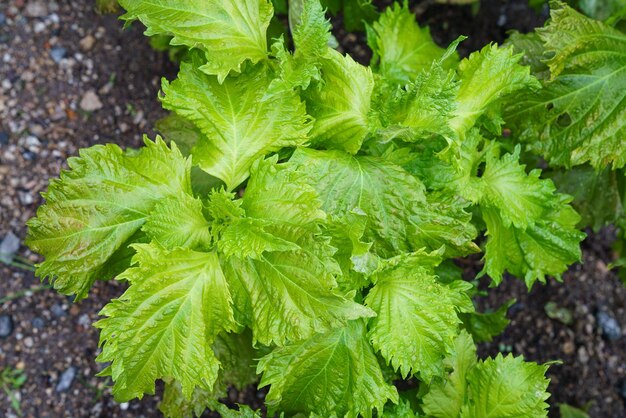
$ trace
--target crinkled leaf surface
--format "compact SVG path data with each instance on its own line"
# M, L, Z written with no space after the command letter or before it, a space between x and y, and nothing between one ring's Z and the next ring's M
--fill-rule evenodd
M545 214L544 218L523 229L512 226L507 227L496 210L486 208L482 210L483 217L487 227L487 233L488 239L485 247L484 266L483 271L493 279L495 284L499 284L505 270L517 277L523 277L529 289L535 281L545 282L545 275L555 276L559 278L569 265L580 260L581 256L580 242L586 235L575 228L580 219L579 215L568 205L570 198L560 194L561 204Z
M441 253L427 254L420 252L398 256L374 275L373 279L375 284L366 297L366 304L376 312L377 316L371 320L368 334L374 346L395 369L399 369L404 378L411 373L418 374L422 380L429 381L431 377L443 374L443 359L451 350L454 339L458 334L460 321L456 312L455 299L462 296L452 294L461 291L439 283L434 273L433 265L441 261ZM467 295L462 295L467 299L467 303L472 304ZM436 258L434 262L427 258Z
M387 8L378 21L373 23L371 27L367 27L367 42L373 52L373 62L379 73L389 81L402 85L412 81L423 70L429 69L433 62L441 58L445 50L434 43L432 39L428 27L420 28L415 19L415 14L410 11L406 3L402 5L396 4ZM446 60L446 66L452 66L457 58L452 56Z
M241 205L246 217L228 227L218 246L232 256L223 263L242 321L252 327L255 340L267 345L273 343L281 345L289 341L296 341L344 324L349 320L373 315L372 311L339 292L335 276L342 273L333 257L334 248L330 246L329 239L321 235L320 224L325 217L314 189L304 181L303 175L295 170L293 164L276 164L276 157L255 165ZM251 222L264 225L262 230L256 229L258 238L242 246L238 244L253 231L241 229ZM233 238L235 243L225 243Z
M79 157L73 157L68 160L70 170L62 172L59 179L51 180L48 191L43 194L47 203L38 209L37 216L28 222L29 232L27 243L31 249L43 255L46 260L37 267L37 275L43 278L48 276L57 290L65 294L76 294L77 299L85 298L93 282L97 279L109 279L104 273L118 261L117 254L124 253L129 240L144 224L155 204L166 197L191 192L190 177L190 162L184 158L174 145L171 149L158 137L155 143L146 139L146 146L138 152L125 152L115 145L99 145L82 150Z
M430 416L437 418L458 418L462 408L466 400L467 384L466 380L467 374L477 363L476 356L476 346L470 335L466 332L461 332L454 342L454 346L452 352L445 360L445 367L450 370L450 374L445 379L437 378L431 383L428 393L423 397L424 405L424 411Z
M523 357L514 357L510 354L504 358L500 352L495 359L490 358L480 362L468 372L467 379L471 393L472 401L463 407L460 417L465 418L483 417L488 418L547 417L548 404L544 401L550 396L547 392L549 381L545 376L548 366L523 361Z
M371 418L374 408L381 412L388 399L397 404L398 396L396 388L385 382L381 369L366 336L365 324L361 321L351 321L345 326L275 350L260 360L257 372L263 373L260 387L270 385L270 390L266 398L266 402L270 410L280 410L290 414L314 412L321 416L353 417L362 416Z
M507 107L506 118L510 122L513 133L520 141L528 142L531 149L544 157L553 165L569 167L588 162L596 168L602 168L610 164L615 168L623 167L626 163L626 67L626 35L604 23L586 17L559 2L551 14L552 18L544 29L538 30L546 52L554 56L547 62L550 68L551 78L545 81L542 89L537 93L522 92L512 97Z
M165 198L155 205L142 229L150 238L164 247L172 249L176 247L185 247L193 249L208 249L212 243L209 223L203 215L203 205L201 201L184 192Z
M322 81L318 85L310 87L306 92L307 110L315 119L311 135L312 143L329 148L344 150L354 154L359 150L369 130L368 121L372 94L374 86L374 79L370 69L356 62L349 56L344 56L335 50L328 50L326 57L321 60Z
M445 199L427 200L423 184L400 167L376 157L354 156L338 151L321 151L298 149L290 161L300 165L299 170L306 173L310 183L317 191L322 202L322 208L331 215L341 217L357 208L367 215L369 224L364 237L364 242L372 242L372 252L386 258L402 252L410 252L425 247L433 251L446 244L450 253L465 254L475 251L475 246L472 241L476 234L476 230L469 222L471 216L455 203Z
M222 82L231 70L240 71L242 63L247 60L258 62L266 57L267 50L266 31L273 14L273 9L270 0L120 0L120 4L128 12L121 17L127 21L140 20L147 28L145 35L150 36L160 34L173 35L171 45L183 45L201 50L206 61L200 68L208 74L216 75Z
M521 54L513 54L513 47L498 48L496 44L484 46L481 51L472 53L469 57L461 61L458 68L458 75L460 82L458 97L458 106L451 122L452 127L461 135L471 128L481 116L493 106L497 106L500 99L507 95L522 89L535 89L540 87L539 83L530 73L529 67L522 66L518 63L522 56Z
M98 357L99 362L112 362L109 370L114 382L114 396L120 401L127 401L136 397L142 397L144 393L154 394L154 383L156 379L173 378L181 384L184 396L190 399L195 387L211 391L217 378L219 362L214 353L211 344L219 333L234 330L236 325L233 315L231 296L216 253L204 253L181 248L169 251L155 244L136 244L137 254L134 259L135 266L127 270L122 277L130 282L130 288L118 299L114 300L104 307L100 314L107 317L94 324L102 330L100 338L103 351Z
M193 161L208 173L224 181L230 191L248 178L250 166L258 158L286 147L301 145L307 142L307 136L310 126L304 104L293 90L283 90L263 100L264 96L273 78L271 71L263 63L251 68L237 77L228 77L221 85L216 77L207 75L201 72L195 63L183 63L177 79L170 83L164 81L162 87L164 94L161 99L165 108L171 110L195 123L204 135L198 141L192 151Z

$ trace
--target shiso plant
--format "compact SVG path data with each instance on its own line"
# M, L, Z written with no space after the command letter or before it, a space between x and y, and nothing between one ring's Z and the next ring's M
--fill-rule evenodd
M571 205L572 197L558 191L553 181L525 164L534 164L529 148L557 164L624 165L623 89L603 90L624 80L624 36L610 25L586 18L561 3L553 3L553 18L546 28L528 36L514 35L506 46L489 45L460 61L455 50L462 37L444 49L436 45L405 4L393 4L365 29L374 58L368 67L333 49L329 23L318 0L290 1L291 36L267 40L267 30L274 12L269 0L120 0L126 22L140 20L149 36L161 36L185 50L177 79L163 82L159 99L172 114L158 124L163 137L146 138L144 148L123 150L115 144L96 145L67 160L69 168L49 184L45 203L29 223L28 245L46 258L36 270L60 292L83 300L96 280L126 281L128 290L102 308L100 362L109 363L101 374L112 377L114 398L122 402L154 393L157 379L165 383L161 409L167 417L198 416L208 408L226 417L254 417L262 414L243 404L232 409L221 402L228 387L270 387L265 400L268 416L337 417L547 417L547 365L539 365L509 354L478 360L475 343L488 340L505 328L507 303L495 313L479 313L472 302L477 282L464 280L452 259L483 252L483 274L498 286L506 272L525 281L528 288L552 275L558 279L569 265L580 260L581 218ZM590 81L587 72L600 76L592 93L567 91ZM598 121L606 106L615 106L617 113Z

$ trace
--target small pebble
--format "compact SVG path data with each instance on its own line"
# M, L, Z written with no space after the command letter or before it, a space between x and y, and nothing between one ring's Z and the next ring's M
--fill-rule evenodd
M27 348L32 348L34 344L34 341L32 337L26 337L23 341L24 346Z
M34 199L30 192L21 190L18 190L18 198L21 204L25 206L27 206L31 205L34 201Z
M82 98L79 105L81 109L87 112L92 112L101 109L103 105L96 93L91 90L86 92Z
M77 323L82 326L86 328L90 327L91 324L91 320L88 314L82 314L78 319Z
M609 313L601 310L597 313L596 318L598 324L604 336L611 341L615 341L621 338L622 334L622 331L620 326L616 319Z
M15 254L18 251L21 244L19 238L12 232L10 230L0 243L0 262L8 263L12 262Z
M76 367L71 366L64 371L61 375L58 383L55 388L56 392L64 392L68 390L71 386L76 376L77 372Z
M50 55L53 60L58 64L60 63L62 59L66 56L67 51L66 48L61 47L57 46L58 47L53 47L50 51Z
M9 137L8 133L4 132L0 132L0 145L8 145L9 141Z
M35 153L34 153L30 151L26 151L22 153L23 158L28 161L32 161L35 160L36 156Z
M6 17L4 13L0 13L0 26L2 26L6 24Z
M25 16L33 18L42 17L46 16L48 13L48 8L45 1L40 0L32 0L28 2L24 11Z
M96 40L92 35L87 35L79 41L79 45L81 49L82 50L86 52L87 51L91 50L95 44Z
M584 346L580 346L578 350L578 357L579 361L583 364L586 364L589 360L589 355L585 347Z
M56 303L51 307L51 311L53 315L57 317L61 317L66 316L66 312L60 304Z
M43 329L45 325L45 323L43 319L39 317L35 317L31 322L31 324L34 328L39 329Z
M7 314L2 314L4 315L0 315L0 338L5 338L9 337L12 333L14 328L14 325L13 320L11 316Z
M502 27L506 25L507 21L507 16L503 14L499 16L497 22L496 21L497 26Z

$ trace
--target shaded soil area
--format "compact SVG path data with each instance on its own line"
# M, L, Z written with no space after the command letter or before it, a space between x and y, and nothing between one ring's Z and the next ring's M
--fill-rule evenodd
M0 1L0 241L12 232L20 241L25 238L25 221L33 216L50 177L57 177L67 158L77 154L79 148L109 142L132 147L140 146L142 133L154 137L153 123L164 115L156 98L160 77L174 78L176 70L164 54L151 49L138 24L125 31L116 17L96 14L91 1ZM591 417L624 417L626 366L626 339L622 334L611 340L600 323L607 316L626 329L626 290L616 276L605 267L610 260L610 232L592 236L585 244L584 264L573 266L561 282L551 281L528 292L522 282L511 277L480 302L483 308L495 308L513 296L518 301L509 314L513 323L494 342L481 346L481 355L494 355L498 350L509 351L539 362L563 360L550 368L552 403L566 402L577 407L592 401ZM113 282L97 282L89 299L78 304L39 285L31 271L0 264L0 300L8 296L12 299L0 304L0 327L9 326L9 336L0 337L0 369L19 369L27 378L22 386L10 391L26 417L157 417L158 396L119 405L112 399L109 379L94 377L101 367L94 360L98 350L98 333L91 325L98 317L97 313L106 302L122 293L123 285ZM491 41L501 42L509 29L528 31L542 23L546 16L528 9L526 0L505 1L485 0L475 16L471 8L436 5L428 1L410 3L421 24L430 24L434 38L443 46L462 34L470 36L459 48L463 56ZM370 55L362 35L336 32L342 49L366 63ZM229 393L230 402L261 403L265 392ZM18 416L7 394L0 389L0 417ZM546 314L548 301L570 313L571 321L564 323ZM17 253L26 260L37 263L38 258L22 245ZM476 263L467 267L468 273L481 269Z

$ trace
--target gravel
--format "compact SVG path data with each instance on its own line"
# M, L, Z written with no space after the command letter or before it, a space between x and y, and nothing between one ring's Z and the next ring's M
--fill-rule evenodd
M90 90L85 93L81 100L79 105L81 109L87 112L91 112L102 109L103 105L98 96L95 92Z
M11 316L7 314L2 314L4 315L0 315L0 338L5 338L9 337L12 333L14 329L14 325L13 320Z
M76 376L77 372L76 367L71 366L64 371L61 375L59 380L55 388L56 392L64 392L69 390Z
M610 341L615 341L619 340L622 336L622 331L620 326L615 317L609 313L603 310L599 310L596 316L597 323L601 330L603 335Z
M9 231L0 243L0 261L8 264L11 263L15 255L20 247L20 239L11 231Z

